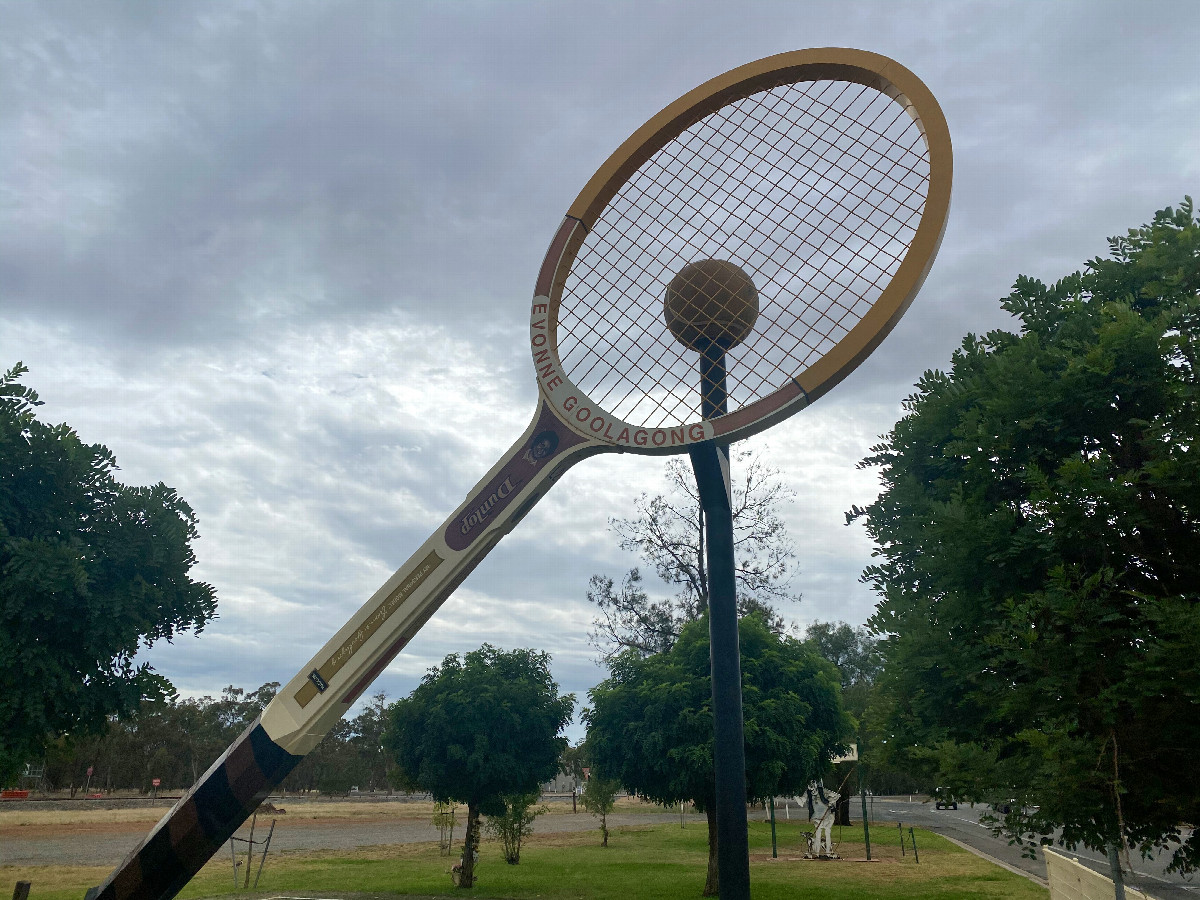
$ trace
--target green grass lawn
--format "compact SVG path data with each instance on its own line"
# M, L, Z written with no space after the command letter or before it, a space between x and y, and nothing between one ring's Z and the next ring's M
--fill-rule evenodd
M269 856L257 891L260 896L302 892L324 897L342 894L440 896L467 895L479 898L555 898L559 900L634 900L642 897L699 899L704 884L707 858L706 830L702 824L627 827L611 832L609 848L600 848L598 832L551 834L527 838L518 867L504 863L498 843L484 842L477 870L477 886L469 892L453 888L449 878L450 857L441 856L435 843L357 849L353 851L295 852ZM751 885L755 900L810 897L832 900L955 898L1046 898L1049 892L1030 881L991 864L928 832L916 831L920 862L900 854L897 829L881 825L872 831L872 863L865 862L861 828L846 828L837 849L843 861L804 860L801 823L778 822L779 856L772 860L769 825L755 822L750 825ZM0 867L0 892L19 879L32 881L32 897L42 900L81 900L86 887L103 879L108 871L85 868L36 868ZM187 899L235 894L230 856L218 854L179 896Z

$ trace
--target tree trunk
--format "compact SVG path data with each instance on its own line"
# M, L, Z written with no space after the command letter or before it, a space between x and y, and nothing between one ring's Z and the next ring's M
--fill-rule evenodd
M464 888L472 888L474 883L474 862L478 850L479 830L479 810L477 802L471 800L468 804L468 813L459 887Z
M601 817L602 843L602 847L608 847L608 836L609 835L606 823L606 814L602 814Z
M707 876L703 896L710 897L719 896L719 878L716 811L714 803L706 804L706 814L708 829L708 846L709 850Z
M1110 737L1113 748L1113 779L1112 786L1117 822L1117 846L1120 860L1126 869L1132 871L1132 867L1125 838L1126 831L1121 800L1120 779L1120 774L1118 762L1118 744L1115 730L1110 729ZM1123 900L1123 886L1121 895Z

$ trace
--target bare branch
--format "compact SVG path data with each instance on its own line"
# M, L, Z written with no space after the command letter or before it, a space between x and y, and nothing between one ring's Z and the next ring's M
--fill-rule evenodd
M647 655L671 647L683 624L706 613L708 588L702 515L694 476L689 465L682 458L673 458L664 465L665 492L654 495L643 494L634 502L635 515L630 518L612 517L609 523L622 549L636 552L663 582L678 588L674 598L652 601L643 587L639 570L631 569L618 588L610 577L593 576L587 595L600 612L590 637L606 662L625 649ZM780 516L781 507L795 499L795 492L781 480L779 471L765 462L754 450L742 450L734 456L734 470L745 474L733 484L732 495L739 613L760 611L775 630L783 632L786 622L773 605L778 602L800 600L790 590L796 562L796 549Z

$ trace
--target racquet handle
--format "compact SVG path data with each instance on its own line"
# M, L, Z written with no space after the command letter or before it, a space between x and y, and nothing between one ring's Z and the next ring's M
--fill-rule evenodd
M524 434L471 492L470 496L279 692L259 716L99 887L88 892L88 900L167 900L175 895L251 814L265 798L318 743L482 559L508 533L570 466L606 448L568 428L540 398L538 409Z
M283 751L263 730L260 716L230 746L159 822L147 837L114 870L103 884L86 892L86 899L173 898L255 810L268 794L303 758Z

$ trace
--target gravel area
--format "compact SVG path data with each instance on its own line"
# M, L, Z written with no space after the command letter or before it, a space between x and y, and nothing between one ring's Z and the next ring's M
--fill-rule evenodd
M0 865L96 865L115 866L149 831L151 826L145 823L100 822L87 824L10 826L0 827ZM426 817L416 818L389 817L344 819L288 819L287 815L260 814L255 831L256 841L266 837L272 818L277 819L270 851L348 849L358 847L436 841L439 834ZM534 823L535 833L582 831L598 828L598 820L581 811L577 814L561 813L542 816ZM613 814L608 817L610 827L678 821L678 814L650 812ZM688 814L686 822L704 823L703 815ZM238 833L238 837L248 837L250 828L247 824Z

